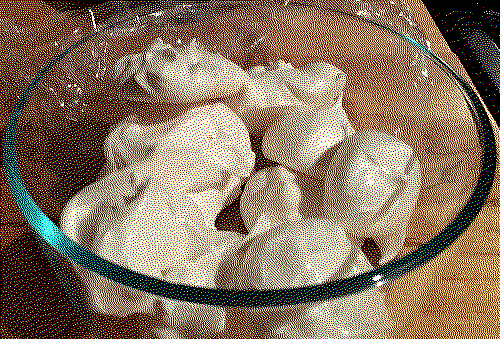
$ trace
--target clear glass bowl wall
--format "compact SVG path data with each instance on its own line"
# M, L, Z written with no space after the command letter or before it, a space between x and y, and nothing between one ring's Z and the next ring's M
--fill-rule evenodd
M19 129L16 143L20 173L27 190L42 212L57 225L62 209L69 199L81 189L95 180L104 162L103 143L111 126L132 114L137 114L145 125L168 120L186 110L191 106L131 101L126 98L140 89L132 82L122 86L113 78L113 65L121 56L140 52L157 37L174 44L180 39L187 44L193 37L205 46L220 53L246 70L252 66L282 59L296 67L317 61L326 61L348 74L342 103L354 129L372 128L397 137L412 147L417 153L422 169L421 193L407 229L406 242L416 247L431 239L452 222L466 203L475 187L481 167L481 149L476 127L462 89L442 66L430 58L412 42L373 23L389 27L406 36L430 51L431 46L405 6L391 3L368 4L356 0L317 8L289 2L228 8L213 6L208 11L185 7L168 8L142 16L131 13L118 13L111 19L122 23L113 27L97 27L85 17L79 31L58 45L62 52L81 37L100 29L95 36L75 49L54 66L34 89L19 119ZM183 12L182 19L172 19L173 12ZM236 226L222 222L224 229L231 229ZM27 78L33 79L33 73L26 71ZM251 136L257 141L259 132Z

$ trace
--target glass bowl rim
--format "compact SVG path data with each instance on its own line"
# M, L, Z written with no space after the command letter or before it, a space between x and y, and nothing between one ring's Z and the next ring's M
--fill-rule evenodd
M18 120L33 89L51 69L69 53L102 32L97 30L83 37L60 53L39 72L30 83L19 98L6 130L4 148L4 167L12 195L33 230L50 246L69 260L104 277L129 287L161 297L175 300L222 307L273 307L318 302L362 292L375 286L380 286L414 270L439 255L449 246L471 225L485 203L494 181L497 159L496 145L492 126L486 108L472 88L463 78L441 59L408 35L404 35L387 26L353 14L329 9L333 12L341 13L380 27L405 39L419 48L446 73L457 82L468 105L477 129L480 145L482 149L481 170L475 187L469 199L457 216L448 226L432 239L411 253L368 272L348 278L298 288L267 290L237 290L205 288L173 283L140 274L106 260L74 242L68 237L41 211L22 183L16 158L16 148L15 144ZM125 20L106 27L111 28L129 20Z

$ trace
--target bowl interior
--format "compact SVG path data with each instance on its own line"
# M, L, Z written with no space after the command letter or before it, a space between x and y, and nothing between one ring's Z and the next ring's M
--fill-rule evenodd
M476 127L463 90L445 69L423 52L424 42L419 45L367 20L372 19L400 31L406 29L387 13L384 21L376 17L377 9L358 6L353 2L332 7L344 13L306 6L258 6L212 9L193 20L175 24L168 16L168 12L127 20L117 26L94 33L92 25L82 21L81 31L94 34L88 41L75 48L52 68L35 87L20 117L16 142L19 169L25 187L41 211L57 225L62 209L72 196L95 180L104 163L103 143L112 126L131 114L136 114L144 125L170 120L188 110L192 105L129 101L128 94L142 90L131 81L122 86L113 78L113 65L121 56L142 52L157 36L174 45L180 40L186 44L194 38L205 46L220 53L245 69L282 58L296 67L318 61L329 62L347 74L347 83L344 89L343 106L354 129L372 128L397 137L412 147L417 153L422 172L421 189L416 207L408 223L405 248L398 257L403 257L431 239L450 224L468 201L479 176L482 153ZM244 232L237 201L218 214L217 225L219 229ZM305 177L304 184L312 188L302 208L314 214L322 193L319 184ZM362 248L376 266L377 248L368 239ZM251 131L254 152L259 152L262 133ZM256 171L270 164L259 153ZM77 39L73 36L61 44L60 49L69 48ZM407 30L416 39L415 32Z

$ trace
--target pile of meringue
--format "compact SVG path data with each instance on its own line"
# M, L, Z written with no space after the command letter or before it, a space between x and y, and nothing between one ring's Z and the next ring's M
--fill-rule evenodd
M396 258L404 243L406 226L417 201L420 188L420 167L416 154L408 145L392 136L372 130L354 130L342 106L346 74L328 63L320 62L297 68L283 61L245 71L219 54L209 51L194 40L188 45L170 46L158 38L143 53L122 57L115 65L116 76L122 83L133 80L144 90L142 99L160 102L190 103L213 99L214 103L194 108L176 118L160 124L140 125L132 115L114 127L105 142L106 162L100 179L78 192L67 204L62 214L61 229L72 239L105 259L140 273L175 283L217 289L279 289L318 284L359 274L373 269L360 247L366 238L372 238L381 250L380 265ZM264 339L307 338L382 338L392 325L384 301L383 276L371 288L361 293L318 303L279 307L241 309L256 320ZM165 311L165 326L155 330L158 336L164 338L220 338L226 327L226 313L223 308L160 298L113 282L75 264L87 290L90 303L95 311L123 317L136 312L154 313L159 299ZM217 215L240 196L240 213L249 234L217 230L215 226ZM261 153L277 165L254 171L256 155L252 150L250 134L263 135ZM316 201L306 201L312 191L318 192Z

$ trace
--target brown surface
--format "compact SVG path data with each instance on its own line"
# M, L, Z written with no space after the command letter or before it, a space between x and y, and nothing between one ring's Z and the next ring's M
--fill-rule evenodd
M499 200L491 199L474 224L451 248L430 263L387 286L388 293L387 302L394 318L398 321L398 336L406 338L500 338L499 318L500 252ZM26 237L27 226L8 193L6 200L2 198L2 227L0 236L3 259L2 278L2 308L8 309L12 318L8 321L2 320L2 325L12 330L17 335L27 335L26 329L33 329L33 324L23 323L23 312L34 314L34 319L50 315L61 328L65 328L68 337L82 338L78 322L71 314L71 308L64 294L58 294L54 274L46 267L34 273L37 281L48 282L48 288L32 284L30 278L19 273L10 274L10 279L5 272L13 272L20 267L18 262L6 260L6 253L14 253L16 248L20 251L17 257L30 267L42 266L43 258L30 237ZM40 65L53 55L49 46L46 42L66 36L74 28L71 22L50 10L40 1L17 1L0 1L0 18L9 18L20 26L29 26L34 38L22 48L26 51L38 51L24 64ZM457 58L450 51L422 3L417 0L410 0L409 5L414 6L417 19L432 34L428 37L436 48L436 53L461 73L466 75ZM96 319L96 337L101 338L105 332L109 337L122 338L133 338L132 328L140 321L136 319L119 320L118 319ZM430 216L423 224L415 220L405 252L415 249L409 245L417 245L430 239L441 211L429 210L421 213ZM0 94L1 128L5 125L8 112L13 106L16 88L8 87L7 82L2 82ZM1 60L0 67L4 79L16 69L10 60ZM247 330L234 332L231 337L250 338ZM2 173L0 173L0 185L2 192L9 192ZM49 327L46 338L56 337ZM12 245L8 252L4 252L8 244ZM36 338L36 331L28 338ZM234 318L237 323L245 320ZM6 226L5 222L16 222Z
M434 260L404 277L388 285L387 303L395 319L399 322L398 326L399 336L406 338L430 339L435 338L500 338L500 328L498 324L500 313L500 266L499 257L500 241L499 234L500 206L489 203L483 210L471 227L449 248ZM408 246L404 252L411 252L414 248Z

